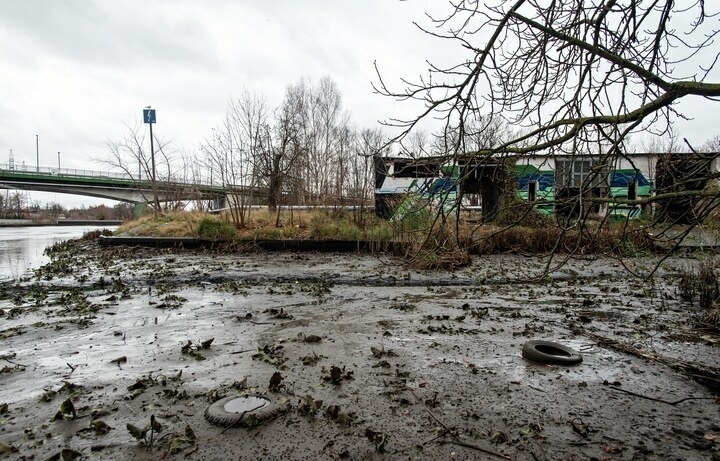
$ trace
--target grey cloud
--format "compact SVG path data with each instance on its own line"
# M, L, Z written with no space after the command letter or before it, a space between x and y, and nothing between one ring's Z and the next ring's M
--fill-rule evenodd
M55 57L61 57L77 62L122 67L142 64L151 61L159 63L191 62L197 65L213 66L217 65L205 33L198 25L188 22L173 23L169 19L146 14L141 5L126 2L86 1L16 2L4 2L0 19L0 26L8 30L15 46L22 48L29 44L38 46L45 52Z

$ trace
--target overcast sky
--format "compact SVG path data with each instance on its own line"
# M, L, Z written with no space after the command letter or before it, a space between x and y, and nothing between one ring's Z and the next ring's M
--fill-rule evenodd
M93 160L107 155L106 142L121 138L126 124L140 123L142 108L150 104L158 111L154 132L178 148L191 152L222 118L230 98L239 96L243 89L264 93L272 107L280 101L286 86L304 77L316 81L327 74L339 85L346 108L357 126L367 127L403 108L372 92L375 59L390 76L416 76L427 67L424 61L431 49L440 50L443 44L430 39L412 25L412 20L423 19L423 12L442 2L378 0L348 1L317 0L229 1L74 1L4 1L0 21L0 133L0 163L7 163L11 148L16 164L36 165L35 134L39 135L40 165L55 167L59 151L62 168L105 168ZM93 198L58 195L58 200L71 205L100 203ZM32 193L33 200L54 201L55 194Z
M303 77L316 81L327 74L338 84L346 107L357 127L373 127L380 118L411 113L409 107L372 93L371 82L376 80L372 61L377 61L390 83L397 83L400 77L414 78L428 69L424 59L450 61L466 56L458 45L428 37L411 24L413 20L423 22L424 11L443 11L448 4L440 0L373 0L351 1L325 0L269 0L265 1L191 0L118 1L4 0L0 17L0 133L0 164L8 161L10 148L17 164L35 165L35 135L39 135L40 166L56 166L59 151L62 168L105 168L93 160L107 156L106 142L120 139L127 124L141 123L142 108L150 104L157 110L156 134L179 149L191 152L223 117L229 99L238 96L245 89L264 93L271 106L280 102L285 87ZM681 129L682 133L700 140L698 144L717 132L716 117L709 112ZM31 193L33 200L54 201L56 197L66 206L100 203L95 198Z

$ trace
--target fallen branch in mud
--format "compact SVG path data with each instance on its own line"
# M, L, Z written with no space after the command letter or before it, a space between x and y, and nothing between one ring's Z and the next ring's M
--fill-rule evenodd
M720 368L695 363L647 352L637 348L631 344L615 340L588 332L583 332L584 335L589 337L597 342L599 346L630 354L634 356L666 365L672 369L692 378L715 391L720 390Z
M695 400L715 400L715 397L688 397L684 398L674 401L669 401L662 399L644 395L620 388L616 386L609 386L609 388L618 391L637 397L657 402L662 403L668 404L674 406L686 401Z
M27 366L16 362L10 359L14 359L17 355L16 353L12 352L11 353L5 354L0 356L0 360L1 359L11 364L15 365L19 367L25 367Z
M511 460L511 457L501 453L492 451L460 440L459 436L455 433L433 413L428 409L426 405L414 392L411 388L406 388L413 396L416 400L437 423L441 425L444 429L443 434L425 443L433 441L440 444L444 444L447 443L460 446L471 449L506 460ZM447 440L442 437L450 435L453 440Z

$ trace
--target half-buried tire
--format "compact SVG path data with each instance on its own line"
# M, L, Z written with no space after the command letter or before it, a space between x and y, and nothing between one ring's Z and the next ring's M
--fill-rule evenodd
M578 352L571 348L555 342L540 340L532 340L525 343L522 350L522 356L526 359L535 362L545 364L572 365L578 364L582 362L582 357Z
M205 412L205 418L212 424L224 427L242 426L247 427L256 426L262 422L273 418L285 412L289 409L289 401L283 398L282 400L276 401L270 396L255 394L247 395L234 395L223 398L215 402L208 407Z

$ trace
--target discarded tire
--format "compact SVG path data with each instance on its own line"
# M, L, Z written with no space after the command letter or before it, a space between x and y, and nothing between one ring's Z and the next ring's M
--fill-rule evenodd
M226 397L215 402L208 407L205 412L205 418L212 424L225 427L240 426L250 427L277 416L287 411L289 407L289 401L286 399L276 402L269 396L254 394L247 395L236 395Z
M540 340L532 340L525 343L522 350L522 355L525 359L536 362L546 364L573 365L582 362L582 357L578 352L571 348L555 342Z

